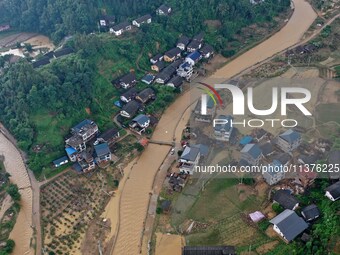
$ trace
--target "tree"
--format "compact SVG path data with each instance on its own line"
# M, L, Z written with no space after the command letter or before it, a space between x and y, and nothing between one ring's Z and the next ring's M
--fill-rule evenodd
M20 201L21 197L21 193L20 195L18 187L16 184L11 184L7 187L6 191L11 197L14 201Z

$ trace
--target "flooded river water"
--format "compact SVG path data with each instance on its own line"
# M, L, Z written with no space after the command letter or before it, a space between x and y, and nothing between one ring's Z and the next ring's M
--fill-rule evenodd
M119 230L113 254L116 255L135 255L140 253L140 242L143 229L143 224L148 208L149 194L152 189L152 185L153 179L164 159L168 154L170 147L158 145L149 145L147 149L142 155L132 170L123 190L121 194ZM317 17L311 6L305 0L294 0L295 10L291 18L283 29L262 43L245 53L217 71L212 77L207 78L205 82L212 83L222 82L248 68L299 42L302 36ZM178 142L181 137L181 131L187 121L190 114L186 110L189 106L193 98L201 96L197 89L183 94L164 113L153 135L153 140L172 141L175 134ZM145 253L145 249L143 249L143 254Z
M13 255L27 255L34 254L34 250L30 248L30 242L33 232L31 227L32 223L32 190L30 186L30 181L24 164L20 154L16 147L0 132L0 155L3 155L5 158L4 163L6 171L11 174L10 182L17 184L20 190L21 198L20 204L21 206L19 214L17 218L15 226L9 237L15 241L15 247Z

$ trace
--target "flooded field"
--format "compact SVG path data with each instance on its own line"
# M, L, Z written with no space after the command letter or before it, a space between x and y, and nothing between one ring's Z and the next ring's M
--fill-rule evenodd
M31 227L32 223L32 190L30 186L30 180L20 154L14 145L0 132L0 155L3 155L5 158L4 163L6 171L11 174L11 182L12 182L18 185L20 191L21 197L20 205L21 205L20 211L16 221L16 223L9 237L14 240L16 245L14 250L13 255L29 255L34 254L34 249L30 248L30 243L33 232Z
M141 249L140 244L141 237L143 230L143 224L147 211L152 182L154 177L167 154L170 148L166 146L150 145L142 155L133 169L121 195L121 199L119 229L117 240L113 254L119 254L134 255L139 253ZM269 57L299 42L302 36L316 17L316 15L310 5L306 2L302 0L294 0L295 11L291 19L284 28L264 42L234 60L220 69L213 75L204 81L208 83L215 83L222 82L244 70ZM172 141L175 136L179 142L181 130L187 122L190 115L190 102L199 97L201 93L197 90L192 90L188 93L185 93L176 100L164 113L153 135L153 140ZM142 248L144 254L146 251L146 247Z
M30 53L30 56L33 57L39 54L41 49L45 51L49 51L54 49L56 47L55 46L49 38L45 36L37 34L29 33L15 33L17 34L10 35L0 39L0 55L4 56L5 55L11 54L22 57L25 57L25 50L24 48L20 49L13 48L15 47L17 42L23 43L27 43L31 44L33 48L33 52Z

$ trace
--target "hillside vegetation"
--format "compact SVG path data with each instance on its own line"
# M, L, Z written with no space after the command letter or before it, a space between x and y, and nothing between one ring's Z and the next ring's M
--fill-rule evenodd
M91 3L87 0L81 1L77 0L67 3L59 1L35 0L28 1L0 0L0 22L9 22L20 30L41 32L50 35L55 40L61 40L65 35L75 34L72 40L68 41L68 46L74 49L75 53L67 57L53 61L50 65L34 70L29 62L22 61L4 70L4 74L0 78L0 120L16 137L21 148L28 152L30 168L39 176L49 177L51 161L64 155L64 138L70 128L84 118L94 119L102 131L113 126L112 118L120 110L112 104L118 99L121 92L112 86L111 81L131 70L136 72L137 78L141 78L150 68L149 57L157 53L164 52L174 46L180 33L192 36L201 31L205 30L205 41L213 45L216 50L225 53L232 54L242 47L243 43L234 38L241 35L241 29L255 22L262 24L275 24L271 20L289 6L289 0L267 0L264 4L253 6L247 1L232 0L228 1L216 0L205 1L201 0L178 1L172 0L168 2L175 12L169 17L154 17L152 24L143 26L136 32L124 34L120 39L106 33L85 35L80 33L96 30L97 19L104 8L108 14L115 14L118 20L135 17L155 10L163 2L154 0L148 1L116 1ZM163 109L173 101L175 94L166 87L153 86L158 92L157 100L145 109L150 114ZM207 23L206 20L219 20L220 26L211 26L214 22ZM144 85L140 83L136 85L141 89ZM254 36L253 41L261 39Z
M115 15L118 21L135 18L141 15L148 13L154 14L156 9L165 2L161 0L148 0L144 1L134 0L104 0L100 1L82 0L0 0L0 23L4 22L9 23L16 28L22 31L30 31L39 32L50 36L53 40L58 41L67 35L71 35L77 32L90 32L97 31L98 27L98 19L102 13ZM192 34L204 29L209 29L206 20L217 20L220 25L210 28L220 36L217 40L222 40L222 38L231 39L233 34L239 32L241 28L254 22L271 21L274 15L284 11L290 4L290 0L267 0L263 3L255 6L251 4L249 0L189 0L185 1L173 0L165 1L174 11L171 19L162 19L163 27L168 30L174 29L180 32Z

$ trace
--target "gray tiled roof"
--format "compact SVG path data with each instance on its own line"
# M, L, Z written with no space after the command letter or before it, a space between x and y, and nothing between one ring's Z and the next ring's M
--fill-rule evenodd
M287 209L271 220L270 223L274 224L275 225L279 228L281 232L288 241L292 241L295 237L302 233L302 232L308 228L308 224L292 210Z
M261 150L257 144L249 144L245 145L243 149L242 148L241 153L248 153L252 158L257 159L261 154L262 153Z

